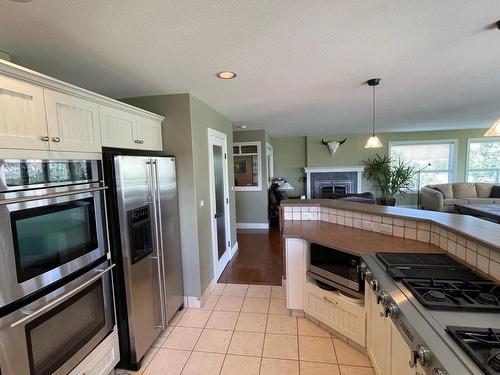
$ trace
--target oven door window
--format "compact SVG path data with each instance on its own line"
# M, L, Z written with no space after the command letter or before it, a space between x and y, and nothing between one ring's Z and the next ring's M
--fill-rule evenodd
M104 288L102 278L90 286L61 304L54 309L29 323L25 326L31 375L50 375L65 363L87 344L90 339L107 326L106 319L106 308L103 295Z
M98 246L97 230L94 203L94 198L87 198L52 205L11 212L11 221L16 259L18 281L22 282L58 267L89 252L95 250Z

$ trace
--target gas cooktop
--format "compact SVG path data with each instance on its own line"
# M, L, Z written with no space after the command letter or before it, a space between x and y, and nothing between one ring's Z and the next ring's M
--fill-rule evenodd
M490 281L484 279L480 281L446 280L426 279L409 279L405 278L401 280L422 305L428 308L439 309L457 309L471 311L500 311L500 286Z
M467 353L487 375L500 375L500 329L484 328L459 327L455 326L447 326L446 329L448 332L454 339Z

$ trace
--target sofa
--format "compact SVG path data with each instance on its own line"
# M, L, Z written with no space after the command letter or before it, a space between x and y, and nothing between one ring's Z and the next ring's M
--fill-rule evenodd
M454 204L500 204L500 197L498 194L499 184L489 183L451 183L447 184L428 185L422 188L420 192L421 202L421 207L426 210L442 211L447 212L454 212Z

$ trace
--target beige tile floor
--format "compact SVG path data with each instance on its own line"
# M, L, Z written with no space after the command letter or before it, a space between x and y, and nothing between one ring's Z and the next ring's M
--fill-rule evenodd
M368 375L375 375L368 357L308 320L289 316L285 304L283 287L253 285L217 284L203 309L189 309L178 312L167 330L158 339L142 361L142 368L137 372L117 370L116 374L153 375L213 375Z

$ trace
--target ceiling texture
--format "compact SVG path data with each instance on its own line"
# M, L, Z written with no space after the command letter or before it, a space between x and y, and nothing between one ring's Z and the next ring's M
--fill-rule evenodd
M248 129L266 129L274 136L315 135L349 133L368 133L371 129L371 89L363 83L370 78L383 78L377 89L377 131L433 130L489 127L500 114L500 32L494 24L500 19L500 0L177 0L35 0L26 3L0 0L0 49L11 54L14 62L111 97L121 97L189 92L215 108L236 124L246 124ZM236 71L238 78L228 81L216 79L215 73L225 69Z

